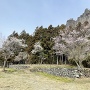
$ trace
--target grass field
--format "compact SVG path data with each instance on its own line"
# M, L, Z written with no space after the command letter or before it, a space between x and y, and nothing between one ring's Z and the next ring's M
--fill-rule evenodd
M58 77L46 74L47 73L36 73L30 72L30 70L29 69L23 70L7 69L7 71L6 72L2 72L2 68L0 68L0 90L90 90L90 78L73 79ZM37 67L36 65L31 65L30 68ZM40 65L42 66L38 65L38 67L46 67L42 65ZM52 67L51 65L50 67Z

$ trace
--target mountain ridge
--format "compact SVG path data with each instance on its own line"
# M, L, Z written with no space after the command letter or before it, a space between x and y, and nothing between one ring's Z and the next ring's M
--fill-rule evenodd
M72 18L68 20L67 19L66 26L67 27L71 26L74 27L80 22L82 24L86 21L88 21L89 25L90 23L90 10L86 8L83 14L78 17L77 20L75 20Z

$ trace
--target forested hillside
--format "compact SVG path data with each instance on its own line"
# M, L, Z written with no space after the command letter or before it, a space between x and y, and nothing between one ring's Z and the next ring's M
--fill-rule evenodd
M24 50L28 52L29 56L28 62L26 63L41 63L40 61L42 61L39 59L43 59L43 62L42 63L47 63L47 64L50 63L48 64L52 63L56 63L57 62L52 60L52 56L55 54L52 47L53 47L54 43L53 38L57 36L58 34L59 36L59 32L61 28L62 30L66 27L65 26L63 23L60 27L59 24L57 27L53 27L51 24L48 28L43 28L43 26L39 27L36 27L35 32L34 31L33 35L29 35L29 33L27 33L24 29L19 35L18 33L14 31L9 37L14 37L12 36L19 38L20 39L24 39L26 44L29 46ZM35 54L32 53L32 51L34 48L34 46L36 42L40 42L41 47L42 45L43 51L42 52L38 52Z
M34 35L31 35L27 32L24 29L19 35L16 31L12 31L14 32L7 38L14 37L15 37L19 39L23 39L25 40L25 44L27 44L27 47L23 48L21 52L26 52L27 54L27 58L23 58L21 59L25 59L25 62L23 63L32 64L70 64L77 65L79 67L83 66L88 67L90 67L90 12L87 8L84 13L75 21L76 20L71 19L67 21L66 25L63 24L59 26L54 27L51 25L48 26L48 28L44 28L43 26L37 27L36 28L33 34ZM18 52L12 59L11 62L15 63L15 61L18 61L14 58L17 56L20 56ZM1 55L1 59L0 62L3 59ZM21 56L23 57L25 55ZM20 61L16 62L18 63ZM9 60L10 62L10 59Z

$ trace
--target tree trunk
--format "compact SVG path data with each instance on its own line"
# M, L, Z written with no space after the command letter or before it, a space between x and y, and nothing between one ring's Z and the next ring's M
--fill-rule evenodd
M79 65L82 70L83 68L82 61L79 60Z
M60 64L62 64L61 54L60 57Z
M58 55L57 57L57 66L58 64Z
M79 70L81 69L81 68L77 61L75 61L76 64Z
M66 59L66 55L65 58L65 66L67 64Z
M42 63L42 58L41 60L41 65Z
M8 59L4 60L3 71L5 71L5 68L7 60Z

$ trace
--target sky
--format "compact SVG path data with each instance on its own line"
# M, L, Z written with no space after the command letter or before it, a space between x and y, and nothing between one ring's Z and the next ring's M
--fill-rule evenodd
M58 26L56 25L66 24L66 21L71 18L75 19L76 21L77 17L78 17L83 13L86 8L90 9L90 0L0 0L0 35L1 35L5 37L9 36L14 30L20 34L21 31L24 30L28 33L30 34L34 34L32 33L34 32L36 27L38 26L41 27L39 26L48 27L49 25Z

